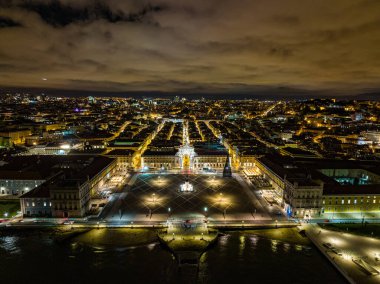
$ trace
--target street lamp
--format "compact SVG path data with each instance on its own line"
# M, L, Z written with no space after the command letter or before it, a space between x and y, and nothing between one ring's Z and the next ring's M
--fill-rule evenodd
M206 207L204 207L204 214L207 219L207 216L208 208Z
M277 229L278 227L278 220L275 220L276 226Z
M156 200L155 197L155 193L152 194L152 200L154 204Z

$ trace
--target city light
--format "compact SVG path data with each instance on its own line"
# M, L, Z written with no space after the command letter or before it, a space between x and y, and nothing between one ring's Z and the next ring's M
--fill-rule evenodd
M344 281L354 283L380 282L380 57L379 1L358 0L334 1L138 1L134 0L120 1L11 1L0 1L0 210L1 248L0 267L4 267L3 283L46 282L110 282L114 279L143 283L230 282L239 281L283 283L309 282L336 283Z

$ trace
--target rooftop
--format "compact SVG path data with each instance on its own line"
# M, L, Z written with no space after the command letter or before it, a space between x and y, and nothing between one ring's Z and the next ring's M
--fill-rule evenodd
M258 159L280 177L292 182L296 182L300 185L311 185L319 181L324 182L324 195L335 194L380 194L380 162L370 161L343 160L327 159L318 159L296 158L274 154L276 155L267 155Z

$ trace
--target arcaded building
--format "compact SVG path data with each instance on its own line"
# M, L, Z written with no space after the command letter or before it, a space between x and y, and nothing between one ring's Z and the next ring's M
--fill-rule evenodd
M289 216L305 218L314 217L321 217L326 213L349 213L380 212L380 162L345 160L321 159L293 158L277 155L269 155L256 159L255 166L260 174L271 183L271 190L277 198L278 203L285 209Z

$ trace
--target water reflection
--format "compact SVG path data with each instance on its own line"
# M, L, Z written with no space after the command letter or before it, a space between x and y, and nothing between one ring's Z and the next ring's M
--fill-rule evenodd
M295 249L298 251L302 251L302 247L303 249L302 245L295 245Z
M6 236L2 238L1 239L1 248L5 250L7 253L14 254L18 254L20 253L20 249L17 246L18 237L14 236Z
M240 243L239 244L239 257L242 257L243 253L245 249L245 236L243 235L242 234L239 238Z
M284 243L283 246L285 252L289 252L289 251L291 247L292 246L288 243Z
M258 237L255 235L251 236L249 238L251 242L252 247L255 248L257 245L258 241Z
M273 253L276 253L277 252L277 248L278 242L277 240L271 240L271 249Z
M344 279L341 277L319 253L315 253L307 255L301 250L304 246L261 237L254 234L235 232L230 232L228 242L220 240L216 246L207 252L207 283L233 283L239 281L239 283L309 283L345 283ZM220 251L227 252L221 255ZM307 248L313 251L314 248Z
M173 255L164 249L157 243L133 247L118 247L86 246L74 241L65 244L53 242L47 236L11 235L0 237L0 249L1 255L6 257L0 257L0 271L6 267L6 273L2 273L2 283L26 283L43 282L47 279L54 279L54 283L93 283L109 283L111 279L124 279L128 283L187 283L182 278ZM220 237L216 245L201 255L198 276L198 283L235 283L239 278L239 283L272 283L276 282L287 283L344 283L343 279L327 262L320 254L314 253L306 256L305 251L314 250L314 248L268 239L249 233L232 232ZM18 273L21 266L24 273ZM38 270L33 264L38 264Z

